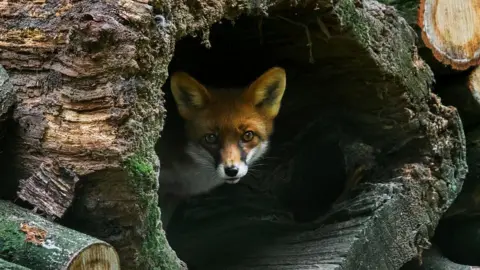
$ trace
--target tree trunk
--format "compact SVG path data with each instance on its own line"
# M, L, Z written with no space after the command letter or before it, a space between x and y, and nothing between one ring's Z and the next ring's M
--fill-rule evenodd
M19 265L8 262L4 260L0 259L0 269L5 270L30 270L30 269Z
M464 70L480 63L480 7L477 0L453 1L429 0L421 0L420 5L418 23L422 30L422 38L425 43L433 52L436 59L445 64L451 65L455 69Z
M0 216L2 221L0 225L0 257L9 261L32 269L47 270L70 269L94 269L98 268L107 269L120 269L118 255L112 246L104 242L83 234L53 223L35 215L27 210L10 203L4 201L0 201Z

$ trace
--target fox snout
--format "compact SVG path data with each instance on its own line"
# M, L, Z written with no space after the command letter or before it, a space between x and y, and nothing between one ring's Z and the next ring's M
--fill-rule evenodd
M227 164L223 163L218 165L217 169L217 173L226 183L233 184L237 183L240 179L246 175L248 171L248 165L243 161L241 161L237 163Z
M217 173L220 178L224 180L228 183L237 183L241 177L243 177L247 174L248 170L247 159L247 154L241 145L234 142L235 143L224 144L220 152L220 160L218 160Z

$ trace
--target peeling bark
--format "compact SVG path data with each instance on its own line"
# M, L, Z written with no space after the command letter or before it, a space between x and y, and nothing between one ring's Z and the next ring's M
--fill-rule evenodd
M76 184L78 180L77 175L69 169L61 167L54 161L46 160L40 164L38 172L27 179L20 180L20 184L19 188L18 197L23 200L27 201L37 208L44 210L46 214L58 217L62 217L66 210L72 203Z

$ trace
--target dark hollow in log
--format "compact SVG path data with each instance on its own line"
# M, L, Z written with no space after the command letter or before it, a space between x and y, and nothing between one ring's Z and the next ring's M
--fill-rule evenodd
M105 242L48 221L34 214L28 210L19 207L14 204L4 201L0 201L0 241L0 258L32 269L45 270L50 270L67 269L72 270L107 269L120 269L119 258L114 248L109 244Z
M465 265L480 266L480 218L474 217L469 218L465 216L455 216L457 217L443 220L440 223L435 234L434 240L445 257L456 263Z
M437 77L434 89L435 93L439 95L442 101L442 104L456 107L460 113L465 131L469 131L476 128L480 122L480 93L476 85L476 80L479 80L477 76L478 68L469 70L454 74L450 74Z
M452 66L452 68L463 70L480 63L480 6L476 0L453 1L431 0L421 0L420 5L418 19L418 23L422 31L422 38L427 47L431 49L437 59L441 62Z
M11 125L11 111L12 106L16 100L15 95L15 90L12 84L11 84L9 76L6 70L0 64L0 170L2 173L2 177L0 181L2 187L0 190L0 198L12 198L15 194L16 188L19 182L14 180L14 178L9 175L12 170L11 157L9 149L7 146L9 142L9 137L4 135L8 132L12 132Z
M204 48L205 36L196 39L188 37L178 42L169 72L180 70L188 72L204 84L222 86L244 85L273 65L283 66L287 72L287 86L281 111L276 121L270 154L253 174L234 186L223 186L208 194L192 198L178 208L169 225L167 234L170 244L191 269L359 269L397 269L425 249L439 219L459 192L466 171L465 146L461 120L455 109L442 106L438 98L430 93L431 73L414 48L413 30L390 8L369 0L356 7L350 1L340 1L336 10L320 1L315 11L309 6L296 8L280 6L268 9L269 16L245 15L235 19L234 25L224 20L208 29L208 49ZM169 136L169 130L182 125L169 92L167 82L164 87L168 115L163 135ZM369 35L364 35L364 29L369 29Z

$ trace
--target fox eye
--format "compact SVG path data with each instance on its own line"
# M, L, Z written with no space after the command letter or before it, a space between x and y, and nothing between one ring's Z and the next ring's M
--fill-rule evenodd
M216 134L210 133L211 134L206 134L204 137L205 142L209 144L212 144L216 143L218 138Z
M244 142L248 142L252 140L254 137L254 133L251 131L247 131L243 134L242 139Z

